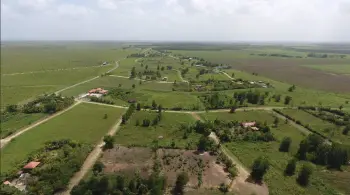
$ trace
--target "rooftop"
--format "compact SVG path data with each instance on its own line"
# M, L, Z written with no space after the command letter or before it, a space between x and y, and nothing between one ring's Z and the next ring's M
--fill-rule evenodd
M33 161L29 163L22 168L25 169L33 169L39 165L40 163L41 162L37 162Z

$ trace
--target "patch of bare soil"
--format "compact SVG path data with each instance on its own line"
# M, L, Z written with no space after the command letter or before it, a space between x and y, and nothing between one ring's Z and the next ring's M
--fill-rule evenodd
M189 180L188 187L197 187L199 180L203 181L201 187L208 188L214 187L218 187L222 183L229 184L231 180L229 179L228 174L224 171L224 167L221 165L216 163L217 159L216 156L212 156L207 153L199 154L195 151L191 151L170 149L161 149L157 151L157 155L162 164L164 173L167 175L168 183L170 184L174 184L176 180L177 174L181 172L187 172L189 176Z
M153 165L153 154L151 149L145 148L130 148L118 146L110 150L106 150L103 154L101 161L105 166L104 173L122 172L126 174L133 174L137 171L140 171L140 176L148 176Z

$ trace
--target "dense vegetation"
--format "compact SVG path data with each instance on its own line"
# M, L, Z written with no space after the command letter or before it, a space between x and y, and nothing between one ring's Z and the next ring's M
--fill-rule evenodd
M37 151L32 153L28 158L27 162L32 161L37 161L41 162L40 166L33 169L30 173L30 177L28 182L27 187L28 194L53 194L60 191L64 190L69 181L73 174L79 170L89 152L90 152L92 148L90 145L82 144L69 140L59 140L46 143L44 147ZM8 179L17 177L15 172L10 174L6 176ZM22 162L20 165L23 166Z

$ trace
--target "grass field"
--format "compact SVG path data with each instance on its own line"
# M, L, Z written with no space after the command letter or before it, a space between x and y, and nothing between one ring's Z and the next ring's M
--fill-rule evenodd
M327 171L329 172L321 171L326 169L320 166L312 179L312 185L306 188L303 188L298 185L295 180L297 176L289 177L284 176L283 172L289 159L291 159L298 150L300 141L304 139L305 135L289 124L286 124L281 120L277 128L271 128L271 131L277 140L273 142L265 143L267 142L233 142L225 144L226 148L240 160L246 167L250 168L254 160L259 156L264 156L268 157L270 164L270 168L265 178L265 180L269 187L269 193L274 195L291 194L297 195L301 194L314 195L323 194L325 195L332 194L333 190L328 184L332 184L328 181L335 175L339 175L343 174L344 178L347 173ZM201 114L201 116L207 120L215 120L216 118L229 121L233 120L242 121L250 121L254 120L262 122L266 121L267 123L271 125L273 121L273 117L270 113L263 111L248 111L246 112L237 112L233 114L227 113L211 113ZM284 137L290 137L292 140L291 148L289 153L283 153L278 151L279 146ZM343 189L346 185L337 183L331 186ZM299 168L303 162L299 162ZM326 185L321 181L327 181Z
M169 113L162 113L162 119L157 126L144 127L140 126L136 126L136 121L139 120L141 126L144 119L148 119L152 121L158 114L154 112L141 111L137 111L132 117L118 132L115 137L116 143L127 146L131 146L133 145L151 147L154 140L158 140L160 146L164 146L169 147L174 140L176 147L185 148L188 144L193 147L195 147L201 135L194 133L190 134L187 139L183 139L184 132L180 130L181 124L191 124L195 122L191 115L187 114ZM163 138L159 140L159 136L163 136Z
M124 109L120 109L104 106L83 103L59 116L52 119L45 123L40 125L18 137L2 149L1 164L1 173L5 173L18 167L18 163L24 162L30 153L41 148L45 142L62 139L70 139L85 143L94 144L103 137L112 126L117 122L124 111ZM104 119L104 114L108 114L108 118Z
M12 73L48 70L52 70L64 68L95 66L101 65L104 61L114 64L115 61L124 57L133 52L133 50L125 50L121 49L121 45L110 45L86 44L73 44L75 43L61 45L57 44L43 43L38 43L31 45L7 45L1 48L1 74L7 74Z
M1 91L3 97L2 98L3 105L19 103L20 102L44 93L48 93L56 91L63 88L85 80L98 76L103 73L112 68L114 66L108 66L104 67L96 67L80 69L72 70L67 70L48 72L37 73L6 76L2 76Z
M21 113L17 113L19 114L12 115L8 118L5 120L1 121L1 128L0 137L3 138L9 135L14 133L18 130L24 127L29 125L38 120L47 116L46 114L42 113L29 114Z
M292 84L282 82L273 80L259 75L259 76L252 75L252 74L237 70L226 70L224 71L230 75L234 74L234 78L247 80L254 81L263 81L270 84L275 88L263 89L257 89L260 91L270 91L271 95L275 94L282 95L282 100L280 103L272 101L270 102L266 102L267 105L275 105L284 106L283 99L286 96L292 96L292 105L294 106L305 105L309 105L318 106L321 104L324 106L328 106L337 108L341 105L345 106L350 108L350 104L346 104L346 101L350 101L350 94L340 94L304 88L296 85L296 90L292 92L288 92L288 88L292 86Z
M333 92L337 92L344 93L342 92L350 93L350 85L344 83L350 83L350 76L342 75L335 76L320 70L316 70L300 66L306 64L310 65L339 64L350 64L350 58L341 59L335 58L319 59L321 58L303 58L299 59L295 58L261 57L254 55L255 56L249 55L255 51L245 50L232 50L210 51L201 51L175 50L174 53L179 53L188 56L193 56L203 58L209 61L221 64L226 64L230 65L236 69L252 73L254 72L259 74L276 80L309 88ZM264 50L264 48L260 48L260 50Z
M303 124L305 125L309 125L312 129L331 139L331 140L336 141L341 143L345 143L349 144L350 142L350 137L342 134L342 128L333 124L318 118L308 113L301 110L291 109L282 109L284 110L280 110L285 114L294 118L299 121Z
M350 75L350 62L349 64L335 65L302 65L309 68L310 68L319 70L331 73L341 74L345 74Z

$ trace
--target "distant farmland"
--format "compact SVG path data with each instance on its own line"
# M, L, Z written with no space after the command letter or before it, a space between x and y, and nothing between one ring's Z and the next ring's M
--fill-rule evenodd
M350 59L326 59L304 58L299 59L295 58L260 57L254 56L250 56L248 51L244 52L238 56L236 51L176 51L176 53L180 53L186 55L200 57L212 62L232 65L233 68L251 73L256 73L277 80L305 87L310 88L334 92L350 92L350 76L346 75L333 75L326 72L301 66L302 65L309 65L350 64Z

